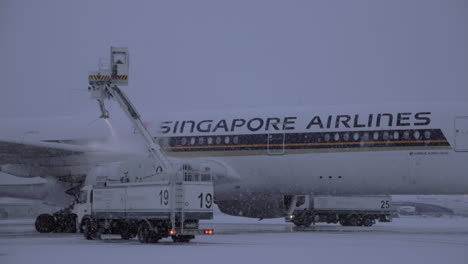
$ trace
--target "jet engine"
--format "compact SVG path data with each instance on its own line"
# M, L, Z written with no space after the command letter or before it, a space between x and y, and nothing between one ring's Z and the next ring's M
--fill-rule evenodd
M216 203L221 211L226 214L234 216L240 216L254 218L273 218L284 217L286 212L286 208L284 198L284 196L278 196L269 194L259 195L258 192L255 196L245 197L239 197L238 199L226 200L217 200Z

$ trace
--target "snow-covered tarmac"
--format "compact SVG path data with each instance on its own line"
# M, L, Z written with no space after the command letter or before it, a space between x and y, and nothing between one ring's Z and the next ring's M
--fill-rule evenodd
M207 226L214 227L216 232L214 236L200 236L188 244L175 244L169 239L165 239L156 244L140 244L137 240L125 241L112 237L98 241L87 241L79 234L39 234L34 231L33 220L0 220L0 263L67 263L183 263L292 263L296 262L311 263L436 263L468 263L468 218L427 218L409 217L394 219L393 223L379 223L371 228L357 227L343 227L336 225L319 224L314 227L305 229L297 229L279 219L260 221L221 215L217 215L215 220L203 222Z

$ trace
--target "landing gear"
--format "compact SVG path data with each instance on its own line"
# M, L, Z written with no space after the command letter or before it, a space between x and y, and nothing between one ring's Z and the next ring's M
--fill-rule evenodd
M76 233L77 229L77 216L71 212L72 211L68 208L58 211L53 214L42 214L37 217L35 223L35 227L38 232L43 233L49 233L53 232L62 233Z
M41 214L36 218L35 225L36 230L41 233L49 233L55 231L56 227L56 223L55 219L52 215L48 214Z
M54 232L61 233L59 232L68 233L76 233L77 230L76 225L77 217L75 214L67 213L63 211L58 211L52 215L48 214L42 214L37 217L35 223L35 227L38 232L43 233L49 233Z

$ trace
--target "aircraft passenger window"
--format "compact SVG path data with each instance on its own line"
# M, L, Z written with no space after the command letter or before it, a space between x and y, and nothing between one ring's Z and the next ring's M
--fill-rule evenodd
M327 143L330 139L330 135L329 134L325 134L324 139Z
M373 138L374 140L378 140L379 138L379 132L374 132L373 134Z
M234 144L238 144L239 142L239 137L238 136L234 136L233 141Z
M194 145L196 141L197 140L193 137L192 136L190 143L192 145Z
M364 134L362 140L365 141L369 141L369 133L367 132L365 133Z
M334 137L335 142L336 141L339 141L340 137L339 133L336 133Z
M343 139L346 141L348 141L350 137L349 133L345 133L343 136Z
M404 131L403 136L404 139L407 140L409 139L410 135L409 131Z
M360 140L359 139L359 133L357 132L356 131L353 135L353 139L356 141Z
M181 140L181 145L183 145L183 146L187 144L187 138L183 137Z
M221 137L217 137L216 140L216 144L219 144L217 145L221 144L222 140Z
M226 136L224 142L226 143L224 144L229 144L230 140L229 136Z
M430 131L425 131L424 134L425 139L430 139L431 133Z
M393 134L393 138L397 140L399 139L399 135L400 136L398 131L395 131Z
M389 140L390 136L388 131L385 131L383 134L383 140L386 140L384 141Z
M204 145L205 141L205 138L204 137L200 137L199 140L199 145Z
M208 136L207 142L210 146L213 142L213 138L209 137Z
M418 140L419 138L420 140L420 132L419 131L415 131L414 134L414 138Z

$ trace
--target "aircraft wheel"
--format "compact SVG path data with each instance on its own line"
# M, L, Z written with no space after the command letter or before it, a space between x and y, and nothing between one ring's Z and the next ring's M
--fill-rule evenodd
M53 216L49 214L41 214L36 218L35 225L36 230L41 233L49 233L54 231L56 227L56 222Z

